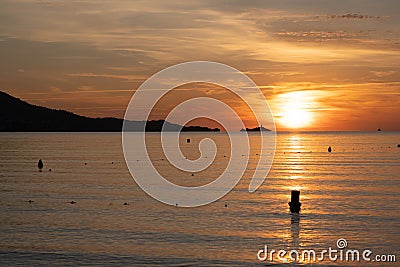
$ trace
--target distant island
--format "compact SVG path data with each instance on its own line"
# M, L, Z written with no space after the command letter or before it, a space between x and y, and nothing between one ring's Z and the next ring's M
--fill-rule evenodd
M257 132L268 131L272 131L269 129L265 128L262 126L259 127L251 128L242 129L239 131L244 132L244 131L248 132Z
M129 121L117 118L92 118L78 115L68 111L62 110L57 110L39 106L33 105L14 97L4 92L0 91L0 132L121 132L124 124L124 131L135 132L161 132L164 126L164 131L169 131L173 132L178 131L201 131L199 132L208 131L219 132L220 128L211 128L200 126L183 126L171 123L164 120L138 121Z

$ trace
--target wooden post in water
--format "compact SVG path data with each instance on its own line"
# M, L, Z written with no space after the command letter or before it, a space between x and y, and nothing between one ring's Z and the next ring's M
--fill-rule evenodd
M296 190L292 190L291 193L291 201L288 203L290 208L291 213L299 213L301 209L301 204L299 200L300 198L300 191Z

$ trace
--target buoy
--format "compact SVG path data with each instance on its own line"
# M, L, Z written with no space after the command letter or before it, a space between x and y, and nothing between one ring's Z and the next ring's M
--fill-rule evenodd
M188 143L192 142L191 141L188 137L187 142Z
M398 144L397 147L400 148L400 144Z
M41 159L39 159L38 163L37 167L38 165L39 170L42 170L44 166L44 165Z
M49 171L50 172L53 170L50 168Z
M192 176L194 176L193 172L191 175Z
M378 132L382 131L379 127L377 130L378 131L380 131Z
M290 210L293 213L299 213L301 209L301 203L299 201L300 195L300 191L296 190L292 190L291 193L291 201L287 204L289 204Z
M129 205L126 201L123 205Z
M227 207L227 204L225 204L225 207Z
M111 163L112 164L114 164L113 160Z
M332 151L332 149L329 145L328 150L328 152L331 153Z
M84 165L87 165L87 162L85 162Z
M76 202L75 201L71 201L70 204L76 204Z
M30 200L28 201L30 204L34 202L35 201Z

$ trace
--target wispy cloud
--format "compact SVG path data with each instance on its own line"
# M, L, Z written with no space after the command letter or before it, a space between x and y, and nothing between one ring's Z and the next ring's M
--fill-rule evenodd
M317 19L351 19L355 20L359 19L364 20L379 20L384 18L386 17L373 15L369 15L354 13L348 13L346 14L340 14L321 16L316 16Z

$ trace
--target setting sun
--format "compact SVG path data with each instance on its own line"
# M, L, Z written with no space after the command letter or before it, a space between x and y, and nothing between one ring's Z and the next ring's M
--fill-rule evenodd
M277 99L276 98L277 103L276 103L279 108L279 113L277 114L278 122L281 125L286 128L302 128L309 127L314 121L314 115L312 111L318 105L317 100L316 93L312 91L297 91L279 95Z
M312 114L309 112L296 107L294 108L288 107L288 110L284 113L283 113L281 118L280 120L283 125L290 128L299 128L304 127L309 125L312 119Z

